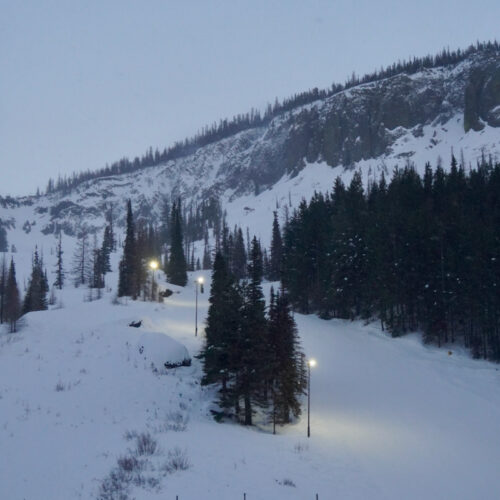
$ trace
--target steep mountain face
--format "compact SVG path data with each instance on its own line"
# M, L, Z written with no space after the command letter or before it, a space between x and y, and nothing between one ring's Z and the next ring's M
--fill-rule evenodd
M482 154L498 155L500 151L500 52L476 52L458 64L429 69L410 75L403 73L386 79L360 85L277 116L267 125L247 130L199 149L193 154L130 174L99 178L82 183L69 194L57 192L36 198L0 199L0 218L7 230L22 227L27 234L34 225L45 234L51 234L61 229L68 235L75 235L83 224L93 230L101 228L104 222L104 212L111 204L115 205L118 222L123 222L125 199L132 198L136 216L159 220L162 198L182 195L186 205L216 195L228 206L240 199L257 196L288 178L288 192L305 196L312 185L323 190L328 190L335 176L344 175L348 179L354 169L361 169L365 180L383 170L390 175L390 168L411 161L421 168L426 160L435 164L439 155L447 164L452 148L473 166ZM322 164L320 179L328 184L320 186L313 182L315 174L300 175ZM267 196L272 205L278 197Z
M351 166L359 161L378 157L391 152L391 148L403 129L410 130L415 137L421 135L423 126L431 124L444 124L457 115L463 115L464 131L483 129L486 124L497 128L500 124L500 54L495 57L482 55L471 58L453 67L428 69L410 76L403 74L384 80L359 86L336 95L319 104L299 111L289 135L284 150L287 168L297 168L304 157L309 161L323 160L332 167L338 165Z

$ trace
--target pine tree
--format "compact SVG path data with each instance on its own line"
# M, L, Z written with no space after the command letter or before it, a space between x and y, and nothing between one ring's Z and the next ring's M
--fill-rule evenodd
M108 233L106 241L106 248L109 253L116 251L116 245L117 245L115 236L114 227L114 208L111 202L107 215L107 223Z
M282 258L283 252L283 246L280 228L277 213L278 212L274 211L274 215L272 231L272 235L270 251L269 268L269 279L272 281L280 280Z
M147 264L153 257L153 250L150 244L150 236L146 225L140 224L136 232L135 249L136 247L134 266L134 277L136 289L136 295L140 295L141 290L145 301L150 291L147 285Z
M88 238L88 231L84 228L79 235L73 258L73 264L72 273L74 286L76 287L87 284L91 276L91 264L89 254L90 254L90 250Z
M226 410L235 406L238 395L234 389L236 375L238 371L238 338L241 328L241 312L243 301L241 294L229 272L225 260L219 251L215 256L209 302L210 306L208 312L205 331L206 339L204 349L201 355L204 362L204 371L203 384L220 384L220 391L219 406Z
M3 255L2 260L0 264L0 324L4 323L5 306L7 279L8 275L5 255Z
M265 302L261 285L263 274L262 253L259 241L254 237L251 245L250 262L248 268L249 281L244 290L245 301L243 309L243 322L240 343L240 369L238 375L238 393L243 398L244 412L244 425L251 425L255 406L265 406L266 402L262 397L262 385L265 379L266 358L268 354L265 343L266 339L267 320L265 313Z
M211 257L210 252L209 241L208 228L209 227L205 226L204 235L204 251L203 256L202 267L204 270L211 269L212 265Z
M245 247L245 243L243 235L241 228L235 228L233 236L232 252L232 256L231 260L232 264L232 272L236 279L240 280L246 277L247 273L247 256Z
M100 289L104 288L104 284L105 266L103 253L102 248L98 248L97 241L97 237L98 236L94 235L94 239L92 251L91 265L92 271L91 278L89 282L89 287L92 288Z
M101 249L101 253L103 266L103 273L105 274L111 272L110 255L112 252L114 247L114 243L113 230L111 224L109 224L105 227Z
M6 288L5 313L5 320L9 322L10 332L13 333L17 331L17 321L21 312L21 303L19 290L17 284L14 260L11 259L7 281Z
M119 265L119 273L118 296L133 296L135 300L137 293L137 282L136 275L137 253L135 237L135 228L132 209L130 198L127 202L126 235L124 244L123 255Z
M65 274L63 264L63 260L62 256L64 252L63 253L62 246L62 235L60 231L56 252L56 258L57 258L55 275L56 273L56 279L54 283L54 286L61 290L63 287L65 279Z
M23 314L33 311L47 310L47 299L48 285L46 275L43 270L43 262L39 257L37 247L35 250L32 262L32 271L24 301L22 310Z
M271 396L273 425L290 423L291 416L298 417L301 412L300 397L306 386L306 378L303 361L303 354L300 349L296 324L292 316L288 300L283 290L275 295L272 290L269 311L269 318L268 341L270 359L268 365L269 384L271 388Z
M172 205L170 232L170 253L167 270L167 278L170 283L181 286L185 286L187 282L187 267L183 244L183 235L181 215L181 203L179 199L178 201Z
M6 252L8 251L8 247L7 234L5 229L1 224L1 219L0 222L0 252Z
M160 238L161 243L162 247L166 247L170 240L170 233L171 213L171 209L169 200L166 196L163 200L161 210Z

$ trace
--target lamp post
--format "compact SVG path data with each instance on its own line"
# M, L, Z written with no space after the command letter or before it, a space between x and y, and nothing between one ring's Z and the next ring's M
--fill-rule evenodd
M307 435L308 439L310 436L310 406L311 384L311 367L315 367L317 363L315 359L312 358L307 361L308 369L308 410Z
M195 336L197 336L198 330L198 289L200 286L200 292L203 293L203 286L204 280L203 276L199 276L195 281L196 293L196 297L195 318Z
M150 260L149 267L151 268L152 272L152 279L151 296L151 300L154 300L155 290L155 271L158 267L158 263L156 260L152 260L151 262Z

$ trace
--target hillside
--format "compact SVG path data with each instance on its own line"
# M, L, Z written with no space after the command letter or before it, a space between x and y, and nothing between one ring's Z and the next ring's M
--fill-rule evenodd
M381 499L402 498L494 499L500 485L495 466L500 459L500 443L496 429L500 414L499 372L494 364L470 360L466 355L422 346L415 336L390 341L376 326L296 315L304 350L319 361L312 374L311 438L306 438L306 417L272 435L265 425L252 428L216 423L209 412L215 393L199 385L201 365L194 357L192 366L156 371L159 359L178 356L178 343L185 345L191 357L198 353L204 337L194 338L194 288L191 284L161 304L130 301L112 305L112 293L105 293L101 300L85 302L86 290L66 289L60 299L65 307L28 315L18 335L0 334L0 497L12 499L91 499L103 493L103 483L127 495L102 497L148 499L164 498L229 500L246 496L250 500L321 498ZM132 456L138 434L149 433L158 446L152 455L138 455L142 465L133 473L117 476L117 460ZM187 470L170 471L173 455L189 461ZM200 317L205 317L207 307L206 294L199 303ZM142 319L139 329L126 326L132 321ZM109 283L114 288L115 273Z
M267 124L249 129L199 148L194 153L128 174L97 178L80 184L69 192L57 191L45 196L14 199L0 199L0 219L9 232L14 228L30 231L29 240L36 234L52 235L60 229L72 237L84 226L101 230L107 206L114 205L119 223L124 221L125 199L131 198L137 216L159 223L163 198L182 196L186 207L212 197L218 197L227 211L229 222L247 226L267 241L270 228L258 227L260 218L287 204L293 208L302 197L308 198L313 191L330 189L336 176L341 175L347 183L355 170L360 170L366 183L385 172L389 177L394 167L412 162L421 173L427 160L435 167L439 159L448 166L452 150L465 164L474 166L482 155L500 156L500 92L500 54L494 51L480 51L455 64L427 69L411 74L402 73L383 79L358 85L333 95L279 114ZM19 248L23 238L13 233L8 239Z
M419 332L392 340L375 322L347 321L294 314L305 355L319 360L312 374L312 437L307 440L305 415L273 436L269 425L257 418L257 427L215 422L212 415L215 388L201 386L202 364L197 358L205 337L194 337L196 273L190 273L186 288L169 285L161 271L156 272L161 287L175 290L162 304L116 297L127 198L131 200L136 220L161 226L165 201L181 197L186 211L210 199L218 199L230 229L237 224L269 248L274 210L282 223L300 203L317 192L330 191L338 175L347 185L358 171L365 188L397 167L412 165L422 175L426 162L448 168L452 152L466 171L484 158L500 159L500 53L492 51L476 51L451 64L399 72L345 88L275 114L268 120L195 148L191 152L133 172L93 178L68 189L37 196L0 198L0 226L5 228L9 251L0 256L15 260L20 294L26 293L35 246L42 257L51 286L54 280L58 236L61 232L67 281L48 311L29 313L22 318L19 333L9 334L5 324L0 329L0 499L148 499L163 498L228 500L245 496L249 500L331 498L374 499L495 499L500 485L496 468L500 460L500 439L496 430L500 416L500 375L496 364L471 359L465 349L447 343L442 349L422 344ZM118 246L100 298L95 290L72 287L70 272L79 234L86 229L100 241L110 206L114 211ZM199 324L202 330L208 307L207 293L199 298ZM193 364L166 370L162 363L179 363L189 357ZM202 258L203 240L192 242L195 256ZM210 270L202 272L210 288ZM207 236L213 249L214 230ZM139 329L128 324L141 320ZM263 284L267 295L272 284Z

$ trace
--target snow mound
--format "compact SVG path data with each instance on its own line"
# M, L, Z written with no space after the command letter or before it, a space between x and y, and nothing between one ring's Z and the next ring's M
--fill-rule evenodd
M190 366L191 360L187 348L179 342L164 334L155 332L145 332L141 334L137 343L137 351L140 357L145 361L151 364L153 368L161 372L167 368L171 368L179 366Z

